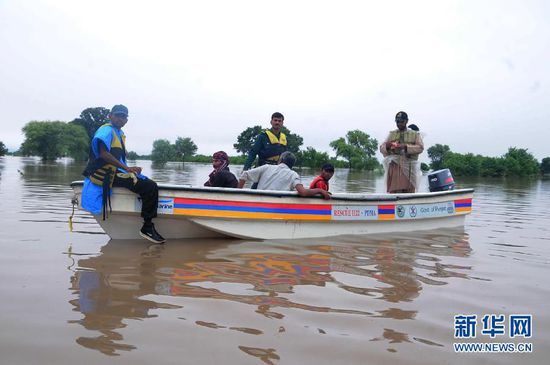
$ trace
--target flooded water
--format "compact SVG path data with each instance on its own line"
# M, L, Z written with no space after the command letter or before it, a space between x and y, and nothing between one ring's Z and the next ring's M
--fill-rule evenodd
M83 166L66 161L45 164L33 158L1 157L0 162L0 294L0 364L103 364L109 361L120 364L482 364L548 363L550 335L550 180L461 180L459 186L476 188L472 214L467 217L464 229L378 236L305 241L201 240L173 240L162 246L148 245L146 241L110 241L88 213L75 211L74 231L69 233L68 220L71 211L69 182L80 179ZM171 164L157 170L144 160L145 173L160 182L202 185L212 167L198 164ZM382 178L376 175L338 170L330 186L333 191L367 192L382 191ZM456 353L453 343L494 343L533 344L531 353ZM477 315L476 338L454 338L458 331L455 315ZM511 316L532 315L531 337L509 335ZM483 316L492 314L505 316L504 322L484 325ZM503 328L505 332L492 338L481 330ZM304 182L310 182L314 171L303 171Z

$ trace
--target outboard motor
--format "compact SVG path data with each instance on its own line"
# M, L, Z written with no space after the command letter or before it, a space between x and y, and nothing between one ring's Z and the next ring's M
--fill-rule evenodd
M454 180L451 173L449 169L443 169L430 173L428 176L429 188L430 192L453 190L455 186Z

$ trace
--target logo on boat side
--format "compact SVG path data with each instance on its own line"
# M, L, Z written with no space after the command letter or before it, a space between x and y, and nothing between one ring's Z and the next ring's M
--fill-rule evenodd
M415 205L409 207L409 214L412 218L416 217L417 213L417 209Z
M447 205L447 213L449 214L453 214L454 212L454 203L450 202Z
M396 208L397 215L399 218L403 218L405 214L405 209L402 205L398 205Z
M174 203L173 198L159 198L157 213L162 214L173 214Z

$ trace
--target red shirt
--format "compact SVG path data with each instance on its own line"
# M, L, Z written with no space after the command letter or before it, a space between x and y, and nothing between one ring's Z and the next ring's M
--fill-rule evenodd
M329 190L329 184L322 176L318 176L311 182L310 187L310 189L319 188L324 190L327 191Z

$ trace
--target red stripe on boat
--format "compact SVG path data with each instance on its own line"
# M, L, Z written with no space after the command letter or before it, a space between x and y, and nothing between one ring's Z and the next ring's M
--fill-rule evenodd
M298 209L321 210L331 210L331 205L322 205L314 204L316 205L302 204L291 204L269 203L244 202L212 200L198 199L178 198L174 198L174 204L201 204L217 206L243 206L250 207L273 208Z

